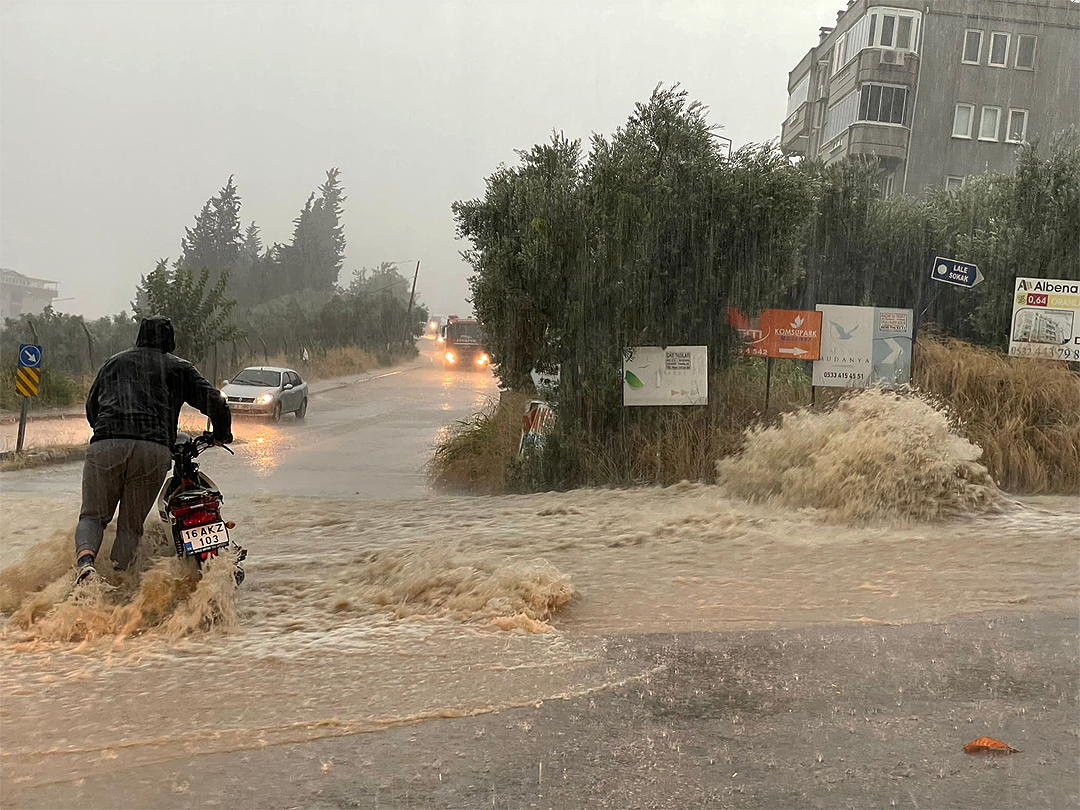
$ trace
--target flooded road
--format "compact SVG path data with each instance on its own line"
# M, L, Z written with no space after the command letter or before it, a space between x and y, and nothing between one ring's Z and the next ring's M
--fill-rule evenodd
M305 421L286 414L278 424L264 418L238 417L234 419L235 458L220 450L204 457L204 468L223 483L227 495L265 492L292 495L396 497L426 493L424 470L439 432L455 420L464 419L498 397L496 383L490 372L446 372L435 358L435 341L423 340L421 358L398 367L374 372L370 378L339 387L335 380L312 384L313 394ZM3 492L28 491L70 492L79 489L81 464L3 476ZM27 429L28 446L55 443L81 443L89 440L90 430L84 419L77 418L32 422ZM206 422L185 408L181 426L194 432L202 429ZM17 425L0 425L5 446L13 444Z
M1060 622L1033 648L1023 639L1042 617L1075 617L1080 598L1080 534L1075 497L1006 498L994 508L933 522L845 522L821 511L745 501L711 484L479 498L442 497L425 492L420 468L439 428L495 393L489 378L428 368L322 395L306 423L239 427L237 456L207 455L205 469L221 483L238 541L249 549L245 585L234 591L224 568L197 580L166 554L163 535L154 527L139 572L77 602L63 601L69 587L78 466L4 475L0 607L8 617L0 636L0 776L3 807L108 806L560 807L589 806L668 806L665 774L679 773L683 749L697 761L729 761L745 721L766 724L746 731L763 746L760 762L796 754L772 707L783 706L800 725L853 735L813 753L868 749L864 762L888 760L905 717L934 712L930 695L947 696L939 711L959 740L1007 728L1014 746L1037 750L1013 778L1043 785L1039 806L1054 806L1076 783L1076 736L1061 726L1076 710L1076 638ZM709 777L679 805L729 806L744 762L714 784ZM850 708L893 726L843 720L819 702L865 692ZM692 722L716 722L706 739L686 731ZM930 779L945 780L928 763L909 767ZM805 786L806 771L792 771L786 784ZM871 792L860 806L880 806L883 794ZM935 725L935 745L953 745ZM970 776L958 770L950 791ZM814 806L834 806L823 792ZM554 790L557 779L577 792Z

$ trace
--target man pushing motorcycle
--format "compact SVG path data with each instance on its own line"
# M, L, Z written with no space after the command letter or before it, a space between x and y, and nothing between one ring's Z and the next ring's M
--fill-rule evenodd
M93 431L83 470L81 515L75 533L78 584L97 576L95 565L104 531L119 506L116 536L110 556L115 569L122 570L130 565L142 537L144 522L171 464L171 448L175 444L181 407L186 403L210 418L215 442L226 445L232 441L230 409L219 391L188 361L174 355L175 333L169 318L154 316L142 319L135 347L112 356L100 369L87 397L86 415Z

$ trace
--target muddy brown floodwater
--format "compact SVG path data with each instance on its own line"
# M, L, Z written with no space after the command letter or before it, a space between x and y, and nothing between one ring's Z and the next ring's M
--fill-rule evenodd
M1080 536L1069 498L1012 501L1002 513L905 528L836 526L807 515L730 501L712 486L685 485L674 488L490 498L438 498L376 502L267 498L232 504L229 515L250 552L247 582L236 592L211 571L195 588L175 560L159 559L141 579L85 601L54 608L68 584L70 521L76 502L24 499L25 511L4 517L4 549L11 554L40 538L40 515L50 515L54 538L37 547L28 564L4 571L2 607L13 614L0 647L5 801L43 784L178 758L372 730L425 718L469 715L649 677L640 664L620 671L599 650L609 633L787 627L840 622L898 624L1013 610L1068 613L1077 606Z

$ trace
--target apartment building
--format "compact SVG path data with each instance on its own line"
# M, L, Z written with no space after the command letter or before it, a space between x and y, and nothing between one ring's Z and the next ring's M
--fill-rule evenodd
M6 318L17 318L23 314L34 314L42 312L46 306L51 304L58 294L58 283L26 276L3 267L0 271L0 327Z
M819 39L789 74L789 102L780 143L785 153L832 162L859 155L873 157L880 166L883 191L917 193L929 187L959 188L972 174L1013 171L1017 146L1038 136L1044 138L1080 122L1080 3L1075 0L893 0L887 7L870 0L851 0L838 14L835 27L820 28Z

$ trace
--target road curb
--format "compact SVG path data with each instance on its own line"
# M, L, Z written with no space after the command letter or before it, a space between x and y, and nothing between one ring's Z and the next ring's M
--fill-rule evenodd
M81 411L75 411L68 413L34 415L29 413L27 422L38 421L59 421L68 419L85 418L85 414ZM0 419L0 424L9 424L16 423L20 420L18 416L2 416Z
M339 384L314 392L310 392L309 396L313 397L329 392L343 389L351 386L368 382L408 371L421 369L430 364L417 364L412 366L389 370L381 374L375 374L352 382ZM86 414L81 410L64 413L55 413L36 415L32 414L28 415L28 422L41 421L61 421L71 419L84 419ZM16 414L11 416L0 416L0 424L11 424L16 423L20 420Z
M391 376L411 371L422 369L428 364L419 364L397 369L389 370L381 374L373 375L351 382L339 384L316 392L309 392L309 397L314 397L326 393L339 390Z

